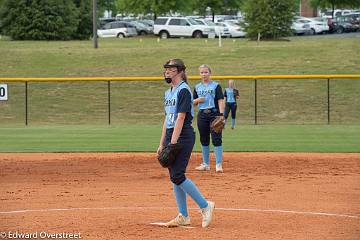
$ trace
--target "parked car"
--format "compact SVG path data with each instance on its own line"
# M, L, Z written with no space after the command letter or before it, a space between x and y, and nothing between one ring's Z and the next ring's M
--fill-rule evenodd
M354 11L354 13L344 16L345 17L349 17L352 25L353 27L353 31L359 31L360 29L360 12L355 13Z
M105 24L101 29L100 28L97 32L98 37L116 37L121 38L135 36L137 35L137 32L135 26L130 23L121 21L116 21Z
M336 17L333 22L334 24L335 31L336 33L351 32L358 31L359 29L359 20L355 20L358 19L355 17L354 19L351 15L348 15L344 16Z
M144 19L142 20L138 20L138 22L139 22L146 25L147 26L152 27L153 30L154 22L153 20Z
M310 26L310 34L315 34L326 33L329 31L329 27L326 19L321 19L323 20L309 18L301 17L295 17L294 19L300 23L307 24Z
M323 13L324 18L325 17L326 18L333 18L333 15L335 16L334 17L334 18L339 17L343 15L349 14L353 11L352 10L340 9L334 9L334 15L333 12L333 10L331 9L327 10Z
M217 25L211 21L210 20L202 19L195 19L198 23L202 25L206 25L212 27L214 27L215 31L215 36L217 37L221 35L221 37L231 37L229 29L226 27Z
M229 15L215 15L214 18L214 23L223 22L229 20L236 20L238 19L237 16ZM210 16L206 16L205 20L206 19L211 21L213 20L213 16L211 14Z
M160 36L161 38L178 37L196 37L194 38L206 37L212 34L215 35L215 28L205 25L201 25L192 18L182 17L158 17L154 23L154 34Z
M294 35L298 35L309 34L311 31L310 25L309 24L305 24L297 20L295 20L292 24L291 28L293 32Z
M145 35L152 34L153 32L153 27L146 26L146 25L138 21L131 21L130 23L134 25L137 31L138 35Z
M116 18L100 18L99 21L99 28L101 28L105 25L110 22L113 22L117 20Z
M245 37L246 36L246 32L243 31L242 27L237 24L233 22L229 22L225 21L227 22L219 22L215 24L217 25L226 28L228 28L230 33L230 37L235 38L241 37Z

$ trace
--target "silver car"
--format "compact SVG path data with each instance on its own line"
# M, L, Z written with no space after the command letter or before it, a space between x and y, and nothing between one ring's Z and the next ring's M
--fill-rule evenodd
M135 27L137 31L138 35L145 35L152 34L153 32L153 27L151 27L142 23L138 21L131 21L131 25L132 23Z
M221 25L222 26L217 25L211 21L210 20L202 19L195 19L195 21L202 25L205 25L210 26L215 28L215 35L218 36L221 34L222 37L229 37L231 36L230 32L228 28Z
M130 23L121 21L116 21L105 24L101 29L100 28L97 32L98 37L113 37L122 38L126 37L137 36L137 31L135 27L135 26Z

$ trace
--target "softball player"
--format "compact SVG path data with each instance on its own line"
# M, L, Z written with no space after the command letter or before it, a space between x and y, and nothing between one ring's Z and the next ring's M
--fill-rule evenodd
M231 112L231 129L234 129L235 127L236 112L237 108L237 104L236 100L239 96L239 92L238 90L234 88L234 82L233 80L229 80L228 84L228 88L225 88L224 94L226 106L225 104L225 111L224 116L226 120L227 120L230 110Z
M165 81L172 86L165 92L164 103L165 111L166 115L164 120L160 142L157 152L158 155L166 145L170 144L180 143L183 147L177 156L175 162L168 168L173 187L174 194L179 213L176 218L166 223L166 226L171 227L190 225L190 218L188 214L186 197L188 193L201 209L202 219L202 227L207 227L210 223L212 219L215 203L205 199L196 186L190 179L186 178L185 173L195 141L195 133L192 124L194 114L193 101L193 97L190 88L187 83L187 78L185 72L186 67L181 59L171 59L164 66L165 70L164 75Z
M216 116L223 115L224 111L224 98L221 86L218 83L211 80L211 70L210 66L206 65L200 65L199 70L202 80L202 82L196 85L194 91L194 105L197 105L199 110L197 118L197 124L200 135L200 140L201 144L203 161L201 165L195 168L197 169L195 170L204 171L210 170L209 160L210 154L210 135L214 146L214 150L216 162L216 172L223 172L222 163L222 133L217 133L210 131L210 127L211 123L216 117Z

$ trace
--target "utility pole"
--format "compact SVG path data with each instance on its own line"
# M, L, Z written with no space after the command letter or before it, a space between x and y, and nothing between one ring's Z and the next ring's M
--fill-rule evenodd
M97 30L97 0L93 0L93 45L96 50L98 47Z

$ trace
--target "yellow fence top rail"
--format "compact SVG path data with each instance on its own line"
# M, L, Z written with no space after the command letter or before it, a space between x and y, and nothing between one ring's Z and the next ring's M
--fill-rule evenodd
M0 77L0 81L4 81L8 82L14 81L16 82L21 81L25 82L32 81L149 81L147 80L155 81L159 81L165 79L162 77L50 77L46 78L42 77L41 78L33 77L29 77L25 78L23 77L9 78L5 77ZM356 78L360 79L360 74L338 74L334 75L263 75L243 76L239 75L229 76L212 76L212 79L218 80L235 79L241 80L268 79L333 79L338 78L336 79L349 78ZM200 80L200 76L188 76L189 80Z

